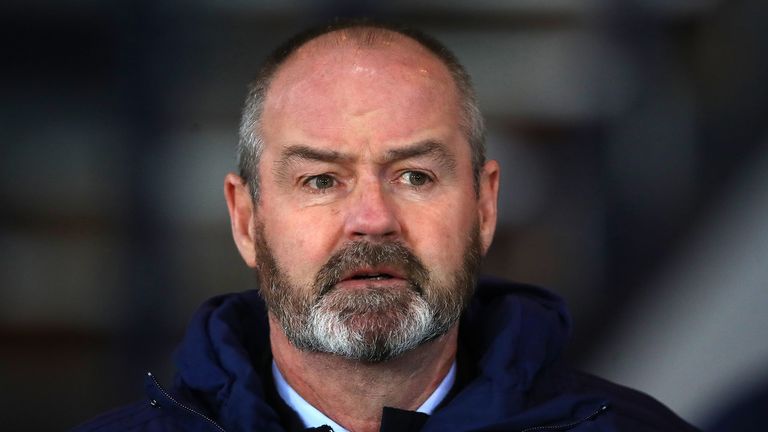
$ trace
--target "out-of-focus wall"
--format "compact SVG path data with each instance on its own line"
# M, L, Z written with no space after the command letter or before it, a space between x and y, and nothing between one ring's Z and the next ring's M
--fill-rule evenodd
M513 1L334 2L198 1L77 1L5 1L0 7L0 32L7 46L0 109L0 380L0 417L8 430L53 430L69 427L109 407L142 397L142 376L147 369L169 378L172 350L195 307L210 295L255 287L232 244L222 193L223 175L233 168L238 116L247 83L268 51L293 32L336 16L370 15L411 24L434 34L453 49L472 74L489 127L489 155L502 163L501 216L497 237L485 264L485 272L547 286L565 297L573 309L576 327L569 357L584 368L646 389L699 425L745 380L713 380L714 364L695 360L710 340L720 340L746 323L726 317L759 304L766 280L761 260L732 260L761 248L761 195L747 192L765 187L766 171L753 161L764 154L768 101L767 12L761 1L692 0L616 2L595 0ZM720 369L759 363L767 343L754 340L750 350L737 350L746 340L732 338L716 363ZM723 290L711 275L733 275L748 279ZM749 323L753 336L768 325L768 318L752 312ZM698 244L717 251L702 261ZM657 317L646 326L636 316Z
M768 384L768 346L766 342L768 294L768 174L768 146L756 158L744 166L744 171L731 181L721 197L721 206L700 219L683 245L664 264L662 271L646 282L649 293L630 306L615 325L616 330L596 352L591 367L608 377L648 392L665 401L682 416L708 424L729 405Z

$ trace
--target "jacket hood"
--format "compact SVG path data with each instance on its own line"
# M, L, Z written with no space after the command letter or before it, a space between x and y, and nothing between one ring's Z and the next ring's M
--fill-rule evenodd
M176 355L177 371L175 389L201 403L207 412L216 413L215 420L228 431L252 430L267 431L283 431L278 415L266 401L264 380L271 380L272 376L260 376L260 365L269 349L267 312L258 292L253 291L217 296L204 303L193 317Z
M508 420L524 410L534 381L542 370L557 361L571 333L571 319L564 303L558 296L534 286L508 283L492 279L485 279L481 283L470 306L460 323L459 350L466 358L465 363L476 366L472 379L440 410L433 414L425 430L471 430ZM545 422L551 419L533 419L519 418L519 425L529 425L533 422Z
M524 409L526 395L538 373L559 356L570 334L571 322L563 301L553 294L531 286L504 283L494 280L482 280L460 324L459 345L467 364L459 360L459 371L471 369L473 376L453 398L431 416L424 430L439 430L448 426L452 431L473 429L509 418ZM177 372L175 387L177 392L190 395L207 411L216 413L217 422L229 431L244 430L281 431L278 415L265 401L264 380L272 380L271 375L260 376L260 367L269 351L267 314L263 303L256 290L241 293L218 296L205 303L194 316L176 356Z

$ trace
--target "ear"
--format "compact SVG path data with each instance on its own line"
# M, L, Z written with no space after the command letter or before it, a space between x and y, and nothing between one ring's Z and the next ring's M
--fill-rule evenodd
M483 257L486 254L492 242L494 236L497 220L497 210L499 183L499 164L494 159L486 162L481 172L479 183L478 212L479 219L479 233Z
M256 266L255 249L255 231L252 223L255 213L254 205L247 182L239 176L233 173L226 174L224 185L224 193L226 200L230 218L233 238L238 249L242 257L248 266L252 268Z

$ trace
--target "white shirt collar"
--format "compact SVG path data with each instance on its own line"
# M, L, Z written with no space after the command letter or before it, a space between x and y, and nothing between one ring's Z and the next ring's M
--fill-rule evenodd
M272 365L272 372L278 393L288 406L290 406L297 413L304 424L306 428L328 425L336 432L347 432L347 430L336 423L310 404L297 393L287 382L273 360ZM416 411L427 414L431 414L435 409L445 398L455 382L456 370L456 362L454 361L448 373L436 389Z

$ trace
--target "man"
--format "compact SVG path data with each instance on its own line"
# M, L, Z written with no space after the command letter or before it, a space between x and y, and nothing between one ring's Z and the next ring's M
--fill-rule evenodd
M216 297L201 307L178 353L179 374L170 391L148 376L148 401L97 418L81 430L224 430L231 431L334 430L368 431L389 430L590 430L693 430L690 426L648 396L560 366L557 359L568 333L569 320L560 299L537 288L486 281L475 290L479 261L491 245L496 223L499 166L484 159L484 128L466 72L445 48L420 33L362 22L348 22L301 35L276 51L253 83L243 113L239 151L240 175L228 174L224 184L234 240L246 264L257 271L260 291Z

